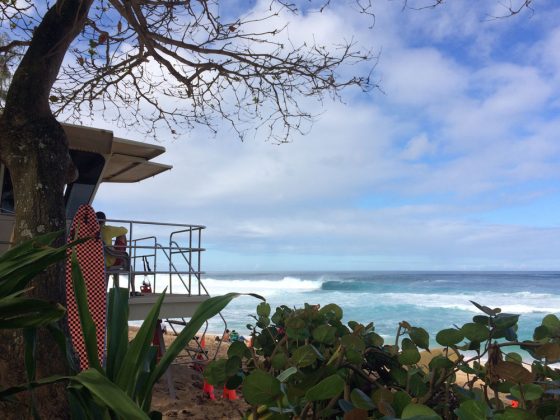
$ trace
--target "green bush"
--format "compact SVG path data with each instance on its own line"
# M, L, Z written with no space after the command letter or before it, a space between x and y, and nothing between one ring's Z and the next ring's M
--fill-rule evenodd
M399 324L395 340L387 343L375 331L373 323L366 325L351 321L344 325L342 309L333 303L323 307L308 305L297 310L282 305L273 312L267 303L258 304L254 323L247 326L252 332L252 348L241 342L233 342L228 350L228 358L211 363L203 372L207 381L216 386L226 385L230 389L241 388L245 399L253 407L247 417L252 419L327 418L364 419L369 418L438 419L442 418L479 419L551 419L560 417L560 371L549 364L560 361L560 320L554 315L547 315L536 330L532 341L519 342L516 334L519 315L501 313L499 308L494 309L472 302L483 313L464 326L441 330L434 336L439 348L430 348L430 337L426 330L404 321ZM535 358L531 365L524 363L519 353L508 351L512 347L523 348ZM458 383L456 375L460 371L467 374L467 383ZM512 408L506 396L519 402L519 408Z

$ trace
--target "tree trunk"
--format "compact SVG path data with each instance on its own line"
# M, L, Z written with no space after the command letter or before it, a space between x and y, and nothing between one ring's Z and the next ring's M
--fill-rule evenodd
M7 96L4 111L0 119L0 158L10 171L14 189L16 219L15 230L15 242L65 228L65 212L63 198L63 187L76 171L69 157L67 139L65 133L50 111L49 96L65 54L74 38L83 28L92 0L58 0L46 13L40 24L35 30L32 40L13 77ZM0 388L26 382L23 360L23 340L20 331L5 331L0 333ZM40 331L37 338L36 351L37 378L58 374L69 373L65 358L48 332ZM29 284L34 289L29 293L41 298L66 304L65 288L64 263L52 267ZM34 398L41 417L45 419L70 418L64 385L38 388ZM0 403L0 413L7 419L26 417L29 400L24 394L16 404ZM67 333L66 319L60 324Z
M63 190L66 178L68 163L68 152L62 128L52 116L50 120L32 122L23 126L15 127L8 122L0 119L0 130L2 137L12 145L17 145L12 152L3 153L3 159L10 171L14 186L16 214L16 241L33 237L48 232L64 229L65 223L65 213L63 201ZM20 330L8 330L0 336L0 382L3 387L26 382L23 366L23 340ZM48 332L41 330L38 334L36 348L37 379L55 374L69 374L65 355L61 352ZM61 302L65 306L65 287L64 264L57 264L31 282L33 289L30 294L51 301ZM36 391L35 400L42 418L48 419L65 418L69 415L64 385L41 387ZM8 418L21 418L22 405L9 404L0 409ZM20 404L28 405L30 395L21 395Z

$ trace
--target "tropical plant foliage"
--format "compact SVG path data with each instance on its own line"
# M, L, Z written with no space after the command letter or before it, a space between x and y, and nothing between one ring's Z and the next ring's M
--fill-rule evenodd
M227 360L218 360L209 365L204 372L207 381L215 385L225 384L230 389L242 387L244 397L253 407L248 416L253 419L324 418L363 419L369 418L438 419L442 418L479 419L513 419L560 418L560 370L549 366L560 360L560 320L554 315L547 315L536 329L532 340L519 342L516 334L519 315L502 313L499 308L492 309L473 302L483 312L464 325L442 330L434 337L437 346L430 348L433 342L427 331L404 321L399 324L395 341L387 342L376 332L373 323L366 325L351 321L344 325L342 309L333 303L323 307L307 305L299 310L280 305L273 314L268 303L259 303L254 324L248 325L252 332L252 347L236 341L229 347ZM530 353L534 360L529 366L517 352L509 351L511 347L523 349ZM455 374L460 371L467 374L467 383L458 383ZM519 408L511 408L511 398L519 403Z
M63 381L67 382L73 419L138 419L161 418L161 413L150 410L153 387L180 352L194 336L206 320L223 310L228 303L241 294L233 293L210 298L200 305L187 325L162 357L158 361L156 347L151 345L164 295L160 296L143 323L134 339L128 343L128 289L114 288L109 292L108 306L106 363L103 367L98 358L96 328L88 308L85 283L74 250L72 254L72 280L90 368L73 376L57 375L36 380L34 363L35 353L34 339L37 327L48 327L71 360L71 350L68 341L54 323L67 313L61 305L24 296L28 282L36 275L51 264L66 257L68 248L74 246L76 242L57 248L51 247L52 242L62 234L58 232L39 237L16 246L0 256L0 328L25 328L26 350L26 369L28 373L28 383L6 389L0 389L0 399L6 400L17 393Z

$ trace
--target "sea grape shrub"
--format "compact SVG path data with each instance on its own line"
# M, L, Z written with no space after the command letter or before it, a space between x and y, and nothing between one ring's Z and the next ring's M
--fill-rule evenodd
M203 373L209 383L231 389L242 388L243 396L253 408L247 416L254 419L325 418L363 419L370 418L436 419L441 418L477 419L494 418L500 420L512 419L557 418L560 414L560 371L549 365L560 360L560 322L555 315L547 315L536 330L532 341L517 342L517 323L520 315L502 313L499 308L492 309L472 302L484 315L474 315L472 322L439 331L435 336L436 348L429 349L431 342L428 332L403 320L398 326L395 341L387 342L376 332L373 323L364 325L354 321L343 324L343 310L335 304L323 306L305 304L304 308L277 307L273 314L269 303L258 304L253 323L246 326L251 332L251 343L233 342L228 350L228 358L210 363ZM528 351L535 359L529 370L518 352L504 352L510 346L518 346ZM467 374L467 381L456 382L459 370ZM516 402L519 406L513 409L507 397Z

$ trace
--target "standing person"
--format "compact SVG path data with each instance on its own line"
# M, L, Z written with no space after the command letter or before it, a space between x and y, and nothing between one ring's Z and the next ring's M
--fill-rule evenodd
M124 266L126 269L128 266L128 255L125 250L126 244L126 235L128 231L125 227L106 225L106 214L100 211L95 213L100 226L100 232L101 238L104 244L105 251L105 264L107 268ZM132 294L134 294L134 278L131 274L131 280ZM113 238L116 238L114 245L113 242Z
M105 213L100 211L96 213L97 218L100 225L101 237L105 247L114 250L113 245L113 238L117 238L121 236L125 236L128 232L127 228L120 226L116 226L106 225L106 217ZM110 267L116 264L117 258L111 255L106 255L106 267Z

